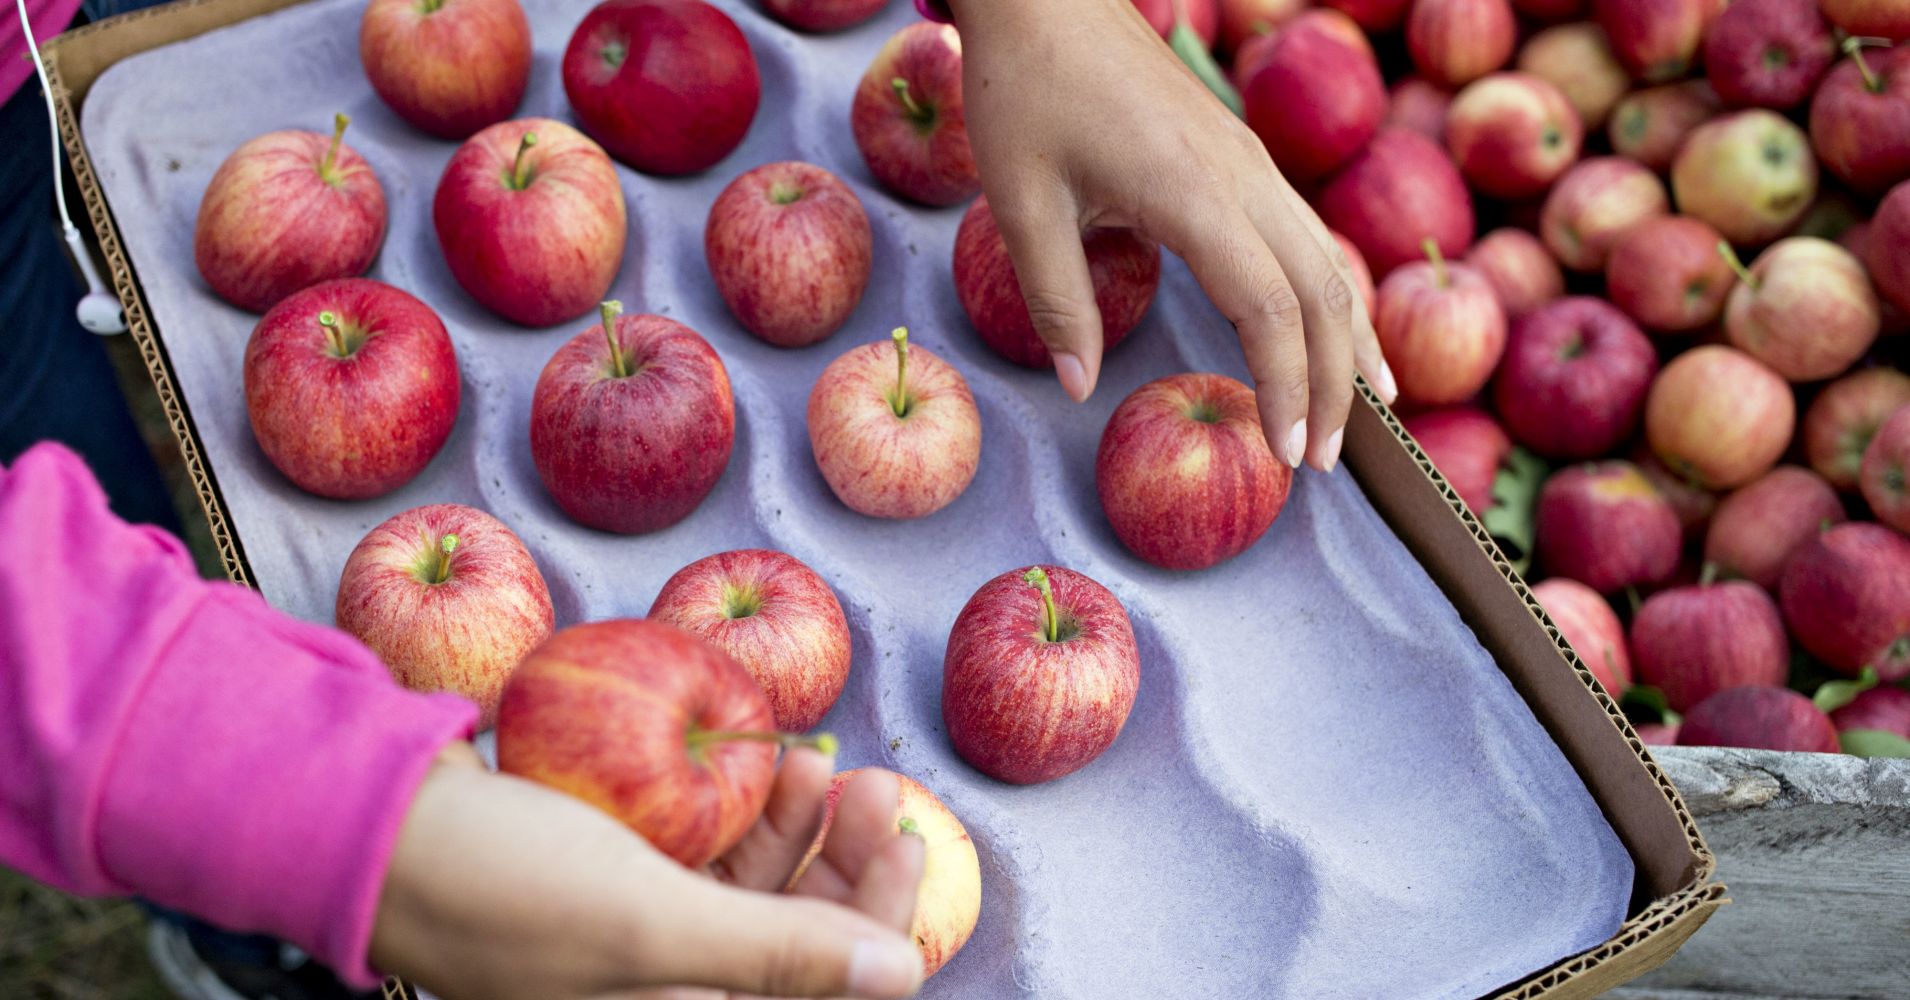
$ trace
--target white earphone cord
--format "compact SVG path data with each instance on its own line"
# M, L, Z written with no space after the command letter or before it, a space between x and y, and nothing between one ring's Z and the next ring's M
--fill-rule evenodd
M63 228L66 233L78 233L70 215L64 195L62 171L63 165L61 140L56 119L56 111L51 98L51 88L32 28L25 0L15 0L24 37L41 87L47 101L52 160L52 171L56 200Z

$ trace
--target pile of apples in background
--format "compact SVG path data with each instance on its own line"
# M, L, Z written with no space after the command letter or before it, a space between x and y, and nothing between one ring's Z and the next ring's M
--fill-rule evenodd
M1366 302L1399 387L1403 422L1465 502L1538 583L1533 590L1598 681L1630 712L1647 742L1863 753L1910 757L1910 507L1910 378L1898 369L1910 343L1910 35L1910 4L1881 0L1418 0L1174 0L1187 27L1218 38L1246 119L1285 173L1340 236L1355 272L1372 276Z

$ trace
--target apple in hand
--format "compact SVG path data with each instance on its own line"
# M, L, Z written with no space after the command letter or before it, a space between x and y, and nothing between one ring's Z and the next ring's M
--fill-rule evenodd
M761 340L780 347L803 347L827 338L850 317L866 288L872 268L872 232L862 202L846 184L824 168L796 160L758 166L735 179L718 195L709 212L704 235L706 258L717 290L741 325Z
M1701 80L1689 80L1637 90L1627 95L1615 106L1609 123L1608 138L1615 153L1637 161L1655 171L1667 171L1689 133L1718 112L1719 100L1709 84Z
M1515 320L1564 295L1564 278L1557 262L1539 239L1525 230L1507 227L1495 230L1480 239L1465 257L1465 263L1480 273L1493 288L1508 319Z
M453 343L436 313L411 294L374 280L354 278L320 283L283 299L260 319L246 346L243 362L244 403L253 433L267 459L301 490L332 499L367 499L394 491L414 478L440 450L455 424L460 398L459 371Z
M1835 59L1836 45L1831 29L1818 10L1816 0L1735 0L1719 14L1705 34L1702 52L1706 76L1726 107L1760 107L1782 110L1793 108L1808 99Z
M1812 469L1840 491L1857 492L1863 454L1880 426L1896 411L1910 404L1910 376L1891 368L1881 367L1857 371L1831 382L1820 391L1805 413L1800 437L1806 458Z
M1828 717L1803 695L1780 686L1748 686L1725 689L1709 697L1685 715L1676 740L1681 746L1718 746L1798 752L1836 753L1840 749L1836 731Z
M1052 358L1038 335L1005 243L985 195L971 203L958 229L953 250L954 285L965 313L985 344L1007 360L1029 367L1052 367ZM1142 318L1153 299L1160 278L1160 251L1158 245L1128 229L1094 228L1081 235L1102 327L1104 350L1110 350L1124 340Z
M1724 0L1592 0L1594 17L1608 35L1613 50L1619 61L1633 77L1648 83L1657 83L1685 76L1698 52L1705 30L1724 5Z
M1453 95L1422 77L1410 76L1397 81L1389 91L1389 107L1382 126L1403 128L1418 132L1437 143L1444 144L1446 117Z
M602 149L574 129L553 120L533 118L500 123L478 132L452 156L438 185L432 209L436 233L453 278L478 302L511 322L534 327L548 326L583 315L607 293L621 263L627 232L625 203L614 167Z
M1381 349L1397 379L1400 399L1411 403L1433 405L1462 402L1476 395L1489 379L1504 350L1507 338L1506 319L1492 284L1466 264L1447 264L1431 238L1424 244L1428 259L1396 268L1378 288L1378 307L1374 323Z
M1647 599L1634 615L1630 636L1633 660L1639 682L1660 688L1672 710L1687 711L1721 689L1747 685L1783 685L1791 663L1789 646L1777 606L1759 585L1739 580L1712 582L1713 567L1697 585L1661 590Z
M387 213L384 192L369 163L341 140L350 118L339 113L332 137L301 130L276 131L254 138L232 152L213 175L199 206L193 237L195 265L209 287L222 298L244 310L262 313L290 294L322 281L360 276L371 266L385 237Z
M1474 406L1463 405L1438 409L1424 410L1402 418L1402 424L1475 516L1481 516L1494 507L1493 484L1513 447L1510 437L1488 413Z
M1316 205L1327 226L1354 241L1376 277L1383 278L1401 264L1424 259L1423 240L1433 238L1442 254L1450 258L1461 258L1471 245L1475 224L1471 196L1459 172L1441 147L1415 131L1393 127L1382 128L1368 145L1327 181Z
M1531 591L1583 664L1614 701L1632 685L1632 662L1628 651L1625 630L1609 603L1596 591L1578 581L1563 577L1555 577L1531 586Z
M431 135L460 141L476 131L511 117L525 93L531 67L532 52L530 28L519 0L370 0L361 19L359 42L360 58L373 89L398 116Z
M816 464L833 493L850 509L875 518L908 519L927 516L952 503L967 487L977 471L981 447L981 419L966 381L955 368L924 348L909 345L904 327L891 333L891 343L870 343L850 350L826 366L811 391L806 412L808 434Z
M1072 774L1102 754L1117 738L1131 710L1139 684L1139 654L1128 617L1116 597L1091 578L1066 568L1035 566L1009 571L985 583L967 602L951 628L944 664L941 714L956 752L985 775L1014 784L1036 784Z
M1542 78L1527 73L1505 72L1490 74L1466 85L1453 99L1446 122L1445 141L1462 174L1475 189L1496 197L1508 199L1528 198L1542 192L1577 159L1584 134L1576 111L1557 88Z
M1612 452L1631 436L1658 365L1656 352L1648 338L1619 310L1598 297L1574 296L1552 302L1514 322L1494 385L1494 404L1513 439L1542 456L1558 459L1589 459Z
M724 158L741 143L758 108L761 88L757 64L746 38L727 14L701 0L603 0L583 17L565 49L562 64L564 90L580 125L618 159L644 172L670 175L700 172Z
M1730 293L1724 313L1724 327L1728 340L1794 383L1815 381L1840 375L1868 351L1877 338L1880 327L1879 304L1861 262L1837 244L1817 237L1786 237L1769 247L1746 270L1728 244L1719 243L1719 252L1740 278Z
M721 477L733 448L735 419L731 386L723 362L699 334L677 321L657 315L622 316L620 302L603 303L602 322L574 336L557 350L538 377L531 402L530 451L539 476L553 499L569 518L590 528L628 534L658 531L691 514Z
M791 555L762 548L721 552L699 559L676 572L663 586L645 617L681 628L729 654L747 670L766 695L776 728L799 733L813 728L834 705L844 686L851 666L851 641L847 623L835 594L817 573Z
M1829 527L1799 547L1784 566L1779 585L1780 606L1794 638L1811 654L1846 675L1857 676L1868 665L1887 683L1910 677L1910 539L1880 524L1852 522Z
M1910 6L1899 0L1819 0L1819 5L1826 18L1849 35L1881 37L1897 41L1910 40Z
M1861 492L1878 520L1902 532L1910 533L1910 493L1906 493L1906 466L1910 466L1910 406L1899 410L1882 424L1864 452L1860 472Z
M1262 64L1242 91L1245 118L1284 175L1296 181L1312 181L1341 165L1373 137L1387 111L1387 95L1379 68L1363 38L1353 45L1333 32L1310 23L1295 23L1280 32L1262 58Z
M882 11L889 0L763 0L763 8L780 22L798 30L813 32L829 32L838 31L863 23Z
M1708 223L1686 216L1656 216L1633 225L1612 247L1606 264L1607 294L1611 301L1646 328L1662 333L1685 333L1704 328L1719 318L1737 279L1730 262L1718 251L1723 239Z
M1830 713L1831 721L1840 732L1857 729L1879 730L1910 739L1910 691L1897 687L1883 686L1868 689L1859 693L1846 705Z
M1517 34L1516 19L1507 0L1414 0L1406 21L1406 43L1411 59L1421 74L1436 84L1456 89L1505 65L1512 54Z
M1264 534L1284 506L1292 480L1292 468L1275 459L1263 432L1253 391L1233 378L1210 373L1184 373L1161 378L1135 389L1113 412L1101 437L1095 466L1096 486L1101 506L1117 538L1138 557L1162 569L1189 570L1209 567L1243 552Z
M966 131L962 87L962 44L953 25L922 22L905 27L886 42L864 74L853 97L850 126L857 146L873 177L892 192L927 206L949 206L970 198L980 190L980 178Z
M1677 569L1682 540L1678 519L1669 504L1635 466L1622 460L1567 466L1552 475L1541 489L1536 510L1536 552L1539 564L1551 574L1576 580L1604 594L1668 579Z
M1687 136L1671 167L1672 189L1681 212L1707 222L1733 244L1761 245L1787 233L1807 211L1817 192L1817 165L1807 137L1796 125L1774 111L1754 109L1728 114L1700 125Z
M1593 273L1604 269L1612 246L1633 226L1644 220L1667 214L1669 205L1664 186L1655 174L1643 166L1620 157L1604 156L1581 160L1554 184L1541 209L1540 234L1545 244L1567 269Z
M1565 96L1577 113L1585 129L1595 129L1605 123L1613 108L1630 88L1630 79L1613 54L1602 29L1589 21L1550 26L1532 35L1519 50L1516 64L1517 70L1537 76L1551 83Z
M505 689L496 721L498 770L539 782L587 802L624 823L665 854L688 867L699 868L732 848L763 813L774 775L777 744L799 742L774 731L769 703L747 671L726 653L678 628L657 622L622 619L575 625L560 631L526 657ZM825 737L813 742L827 752L835 742Z
M480 708L480 729L494 724L503 689L520 660L552 634L554 614L546 582L518 536L493 516L468 506L440 503L404 510L373 528L353 549L342 572L334 608L337 627L364 642L389 667L398 683L416 691L449 691L470 699Z
M1872 220L1867 242L1865 262L1878 293L1900 311L1910 313L1910 180L1896 185L1882 200Z
M1771 469L1788 445L1795 422L1795 402L1789 386L1775 372L1740 350L1720 345L1703 345L1679 355L1664 367L1648 392L1645 415L1646 435L1654 451L1675 472L1709 489L1727 489L1748 483Z
M1812 97L1809 115L1809 135L1817 156L1830 173L1861 194L1877 195L1910 176L1910 45L1901 45L1883 52L1866 55L1862 49L1863 38L1849 38L1843 45L1850 56L1829 72ZM1910 23L1910 4L1904 4L1906 23Z
M1768 591L1776 592L1784 564L1798 547L1816 536L1825 526L1844 522L1847 516L1837 494L1823 478L1806 469L1785 464L1725 497L1718 505L1705 535L1703 555L1705 562L1716 565L1723 572L1750 580Z

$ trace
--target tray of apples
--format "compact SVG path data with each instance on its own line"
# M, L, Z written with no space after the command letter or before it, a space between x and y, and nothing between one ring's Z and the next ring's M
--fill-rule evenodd
M1611 939L1632 899L1633 862L1571 764L1349 473L1294 472L1266 447L1233 333L1180 263L1129 231L1084 233L1110 351L1097 396L1077 407L1056 388L970 157L961 113L959 36L897 4L506 0L317 0L123 59L92 85L80 124L239 547L244 571L277 607L358 635L411 687L460 691L481 705L497 765L593 801L688 866L718 857L761 812L779 742L839 743L842 763L903 773L898 817L928 837L928 871L914 930L938 996L1478 995ZM1495 278L1464 254L1474 226L1463 176L1430 139L1395 130L1348 142L1319 202L1383 282L1376 316L1415 392L1470 397L1482 388L1411 352L1467 342L1475 315L1503 315ZM1316 59L1366 38L1339 14L1316 13L1238 44L1300 38ZM1211 81L1215 70L1183 3L1161 26ZM1406 240L1350 220L1381 205L1424 231Z

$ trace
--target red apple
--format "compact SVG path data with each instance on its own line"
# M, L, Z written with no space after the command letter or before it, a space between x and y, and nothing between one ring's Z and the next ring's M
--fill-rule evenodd
M1880 425L1901 407L1910 406L1910 377L1896 370L1882 367L1853 372L1827 385L1812 402L1805 415L1800 436L1807 461L1813 469L1840 491L1858 491L1862 456Z
M1566 268L1595 273L1604 269L1611 247L1634 225L1647 219L1667 214L1669 207L1664 186L1650 170L1630 160L1610 156L1589 158L1576 164L1554 185L1541 210L1540 234L1545 244Z
M1612 452L1635 432L1644 400L1658 366L1656 353L1649 339L1620 311L1601 299L1577 295L1552 302L1514 322L1494 385L1494 404L1512 437L1536 453L1554 459L1589 459Z
M1777 606L1759 585L1745 581L1734 580L1667 589L1651 595L1635 613L1630 634L1631 649L1640 682L1658 687L1672 709L1685 712L1719 690L1746 685L1783 685L1789 671L1789 646Z
M1865 261L1877 292L1900 311L1910 313L1910 181L1897 184L1884 198L1872 219L1868 236Z
M1557 88L1542 78L1523 72L1492 73L1465 86L1452 101L1446 124L1446 143L1465 178L1474 188L1495 197L1511 199L1530 197L1542 192L1577 159L1584 134L1577 113Z
M1587 0L1512 0L1513 9L1522 16L1542 21L1556 21L1583 15L1587 5Z
M1666 500L1633 464L1616 460L1568 466L1553 474L1541 489L1536 511L1536 552L1539 564L1549 573L1579 581L1604 594L1668 579L1677 570L1682 537L1677 517Z
M1910 406L1899 410L1882 424L1865 450L1860 470L1861 492L1878 520L1902 532L1910 533L1910 493L1906 492L1905 468L1910 464Z
M873 176L886 188L908 199L932 206L954 205L978 193L981 183L966 131L962 90L962 54L960 37L952 25L923 22L904 27L882 47L860 81L851 107L851 128L857 146Z
M1308 8L1308 0L1218 0L1218 36L1220 48L1225 52L1238 54L1243 46L1254 37L1270 33L1299 15Z
M1557 262L1539 240L1527 231L1509 227L1495 230L1480 239L1466 256L1465 262L1483 275L1492 286L1508 318L1515 320L1564 294L1564 279Z
M1881 730L1910 740L1910 691L1895 687L1883 686L1865 690L1856 695L1852 701L1830 714L1831 721L1840 732L1857 729Z
M1709 84L1701 80L1690 80L1642 89L1627 95L1614 107L1607 136L1615 152L1661 172L1669 169L1689 133L1716 113L1720 103Z
M1865 54L1854 37L1844 43L1851 56L1832 69L1817 89L1810 106L1809 132L1813 147L1826 170L1860 193L1877 195L1910 176L1910 46L1900 46L1881 53ZM1906 22L1910 24L1910 4L1905 4Z
M798 30L813 32L831 32L838 31L863 23L882 11L889 0L763 0L764 9L782 23Z
M699 334L677 321L657 315L620 316L621 304L605 302L600 323L574 336L557 350L538 378L531 403L530 452L542 482L564 514L590 528L628 534L658 531L688 517L715 485L728 463L734 440L735 417L731 386L723 362Z
M1631 450L1629 458L1665 498L1677 515L1686 545L1690 547L1701 543L1719 501L1718 495L1671 471L1652 451L1647 443L1641 441Z
M1608 602L1596 591L1578 581L1556 576L1532 586L1531 591L1585 667L1613 699L1619 698L1632 684L1632 667L1624 628Z
M1798 236L1780 240L1757 257L1746 271L1727 244L1720 244L1720 253L1740 274L1740 282L1732 289L1724 312L1724 327L1729 341L1793 382L1815 381L1840 375L1866 353L1879 335L1879 304L1861 262L1837 244L1817 237Z
M1355 47L1333 32L1308 23L1295 23L1280 32L1242 93L1245 120L1262 141L1283 174L1297 181L1312 181L1342 164L1372 138L1387 110L1386 90L1379 69L1363 39Z
M369 163L341 140L350 118L340 113L332 137L298 129L271 132L244 143L225 159L210 181L199 206L192 242L197 269L215 294L244 310L262 313L288 295L319 282L364 274L378 254L386 229L386 204L383 190Z
M964 310L981 339L999 355L1019 365L1041 368L1053 366L1047 347L1039 338L1005 244L985 195L972 202L959 227L953 249L954 284ZM1102 326L1104 348L1111 350L1127 337L1151 305L1160 277L1160 247L1129 229L1096 228L1083 234L1082 239Z
M1400 264L1424 259L1423 240L1433 238L1445 256L1458 259L1469 249L1475 229L1471 198L1459 173L1442 148L1414 131L1390 127L1381 129L1367 146L1327 182L1319 197L1318 208L1326 225L1352 239L1377 277L1383 278Z
M1363 305L1369 318L1375 314L1377 308L1376 287L1372 274L1359 249L1349 238L1335 231L1329 231L1345 255L1345 263L1353 278L1356 290L1360 294Z
M1684 718L1678 734L1679 746L1721 746L1783 751L1834 753L1840 751L1836 732L1828 718L1803 695L1779 686L1734 687L1717 693L1691 710Z
M1421 74L1436 84L1456 89L1505 65L1513 51L1517 30L1516 20L1507 0L1414 0L1406 22L1406 43L1413 62Z
M1413 0L1319 0L1321 6L1333 9L1345 14L1367 32L1383 32L1399 27L1404 23Z
M908 345L906 329L896 328L890 344L873 343L854 348L831 362L818 378L808 399L806 421L813 454L826 483L846 506L868 516L897 519L921 518L948 506L968 487L978 467L981 445L980 417L966 381L955 368L924 348Z
M1590 21L1552 26L1533 34L1518 51L1517 68L1551 82L1572 105L1586 129L1595 129L1602 125L1631 84L1629 78L1614 56L1602 29Z
M1737 279L1729 262L1718 251L1723 238L1705 222L1685 216L1656 216L1634 225L1613 245L1606 263L1607 293L1611 301L1649 330L1667 333L1685 333L1703 328L1717 320Z
M758 166L727 185L709 210L704 240L707 261L717 290L743 327L765 342L782 347L801 347L826 339L850 317L866 288L872 265L872 232L862 202L848 186L824 168L795 160Z
M664 584L645 617L680 628L729 654L749 672L767 697L776 728L797 733L813 728L835 703L846 682L851 664L851 637L840 603L826 582L809 567L786 553L762 549L744 549L713 554L681 568Z
M1899 0L1819 0L1819 5L1826 18L1849 35L1885 37L1899 42L1910 38L1910 6Z
M493 516L465 505L441 503L404 510L373 528L350 553L342 573L335 604L335 624L373 649L403 686L418 691L451 691L479 705L481 729L493 726L504 687L521 658L552 635L554 614L546 582L518 536Z
M1785 562L1799 546L1816 536L1824 526L1846 521L1845 511L1836 493L1824 479L1807 469L1782 465L1723 499L1718 505L1704 539L1704 559L1724 572L1750 580L1768 591L1775 591Z
M581 126L618 159L639 170L659 174L694 174L716 164L740 144L758 108L761 89L757 63L745 37L728 15L701 0L604 0L586 14L566 46L561 66L565 92Z
M450 158L432 204L435 229L452 275L471 297L511 322L537 328L582 316L606 294L621 263L627 232L625 204L614 166L600 147L568 126L552 120L535 118L500 123L478 132Z
M1687 136L1672 165L1670 182L1680 211L1707 222L1734 244L1761 245L1787 233L1809 208L1817 192L1817 166L1805 133L1783 116L1764 108L1731 113L1701 124Z
M1161 568L1184 570L1207 568L1241 553L1262 536L1283 508L1292 481L1292 468L1275 459L1262 430L1253 392L1238 381L1218 374L1185 373L1154 380L1131 393L1113 412L1102 435L1096 461L1096 486L1101 505L1117 538L1138 557Z
M1686 75L1698 51L1706 27L1724 6L1725 0L1592 0L1592 10L1599 24L1605 29L1618 60L1635 78L1651 83L1663 82Z
M1207 48L1212 48L1217 38L1218 14L1216 0L1132 0L1134 6L1163 39L1168 39L1175 25L1177 16L1185 19L1189 27Z
M475 131L512 117L528 84L532 54L530 27L518 0L370 0L361 19L359 42L361 62L374 91L402 118L426 132L446 139L463 140Z
M459 370L453 345L438 315L411 294L373 280L352 278L320 283L283 299L259 320L244 350L243 375L246 411L256 440L269 461L300 489L334 499L367 499L394 491L414 478L440 450L455 424L460 398Z
M1783 615L1797 641L1814 656L1843 673L1857 677L1865 666L1874 667L1886 683L1910 677L1910 540L1880 524L1853 522L1833 526L1798 547L1784 567L1778 589Z
M1795 422L1795 403L1789 386L1774 372L1740 350L1720 345L1703 345L1679 355L1664 367L1649 391L1645 414L1646 435L1653 449L1671 470L1709 489L1727 489L1748 483L1772 468L1789 443Z
M1707 78L1725 105L1732 107L1761 107L1783 110L1795 107L1807 100L1835 59L1836 45L1831 29L1817 9L1816 0L1735 0L1718 15L1704 36L1703 61Z
M1475 516L1481 516L1494 507L1493 483L1512 449L1511 439L1492 417L1477 407L1463 405L1422 411L1402 418L1402 424Z
M1424 406L1462 402L1476 395L1489 379L1505 348L1508 333L1505 316L1493 286L1478 272L1463 264L1447 264L1432 239L1425 241L1428 260L1398 267L1379 286L1374 324L1383 353L1398 381L1400 400Z
M1012 784L1036 784L1068 775L1087 765L1114 743L1131 710L1139 684L1139 655L1128 617L1115 595L1089 577L1066 568L1037 566L1009 571L985 583L967 602L951 629L944 664L941 713L955 751L984 774Z
M1446 117L1453 95L1422 77L1410 76L1401 79L1390 89L1388 112L1382 124L1389 127L1399 127L1418 132L1437 143L1444 144Z
M701 867L730 849L763 813L773 779L777 740L768 701L745 669L725 653L682 630L661 623L626 619L579 624L558 632L521 662L504 693L497 719L497 759L501 772L528 778L577 797L623 822L663 853L692 868Z

